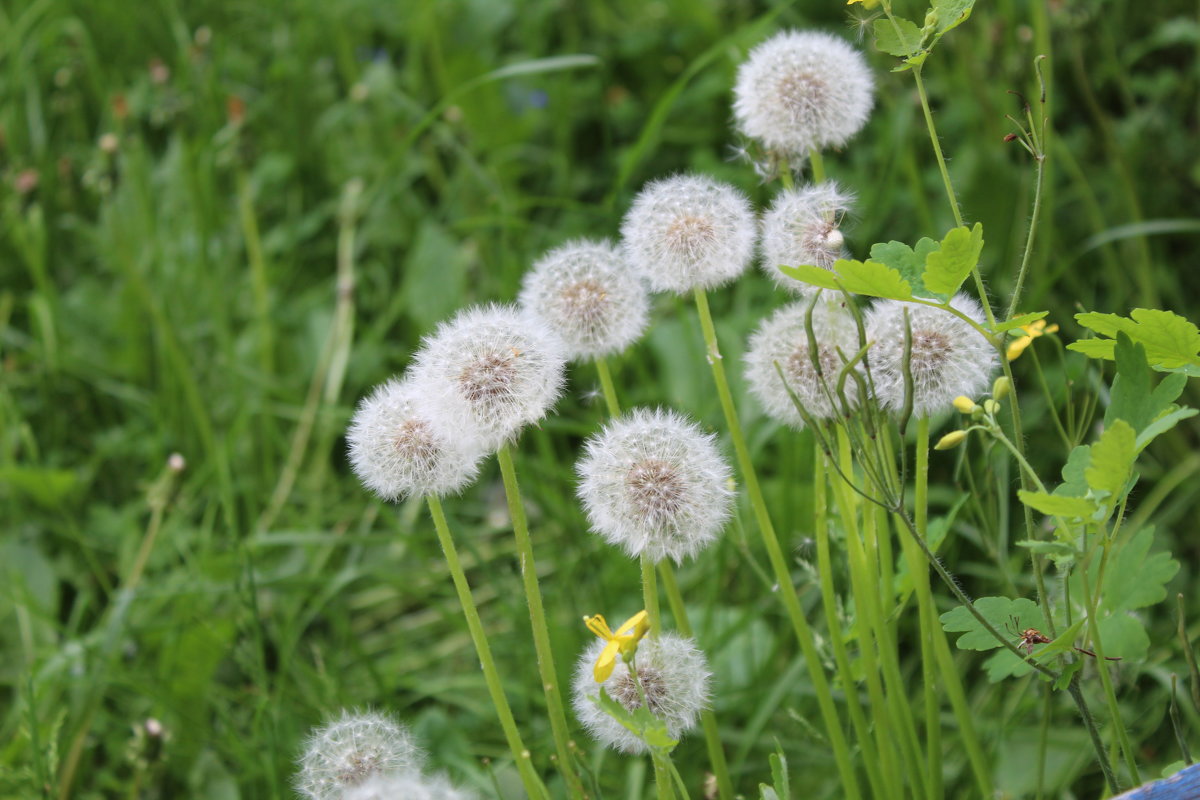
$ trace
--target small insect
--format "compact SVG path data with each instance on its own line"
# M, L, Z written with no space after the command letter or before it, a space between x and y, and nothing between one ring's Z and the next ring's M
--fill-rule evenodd
M1023 648L1027 654L1032 654L1035 645L1047 644L1052 641L1035 628L1028 628L1020 631L1019 635L1018 646ZM1093 658L1098 658L1094 652L1080 647L1072 647L1077 651ZM1011 629L1014 633L1019 630L1019 622L1015 616L1010 616ZM1111 657L1105 656L1105 660L1116 661L1122 660L1121 657Z

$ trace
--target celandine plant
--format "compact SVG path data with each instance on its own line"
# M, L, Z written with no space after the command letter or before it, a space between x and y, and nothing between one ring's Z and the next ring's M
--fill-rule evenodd
M657 798L732 797L754 786L762 798L789 797L791 782L784 751L773 757L769 776L731 771L725 749L750 733L723 729L710 707L728 679L709 665L673 569L686 561L713 558L710 546L736 516L766 551L773 601L781 603L819 712L815 746L837 774L836 797L995 797L1004 787L972 686L1036 673L1044 682L1036 783L1039 795L1055 791L1044 769L1051 725L1077 721L1090 745L1097 793L1137 784L1144 777L1117 691L1140 674L1149 646L1132 613L1162 600L1178 565L1166 553L1149 554L1154 530L1127 522L1136 458L1154 438L1197 412L1176 403L1189 376L1200 373L1200 330L1171 313L1137 308L1129 317L1087 312L1076 319L1097 335L1067 348L1116 365L1102 422L1087 445L1094 403L1059 413L1037 357L1036 339L1057 332L1041 312L1017 314L1038 226L1047 123L1044 106L1027 110L1011 138L1031 153L1038 176L1033 219L1005 312L985 290L983 224L966 225L946 164L921 74L942 38L970 16L971 0L936 0L919 26L880 0L873 39L913 79L956 226L939 236L874 244L861 261L849 250L841 229L854 204L853 187L827 180L823 151L844 146L862 130L873 106L873 76L859 50L826 32L781 31L757 45L737 72L731 113L761 175L780 184L761 220L742 191L705 175L679 174L652 180L637 194L620 225L621 242L576 239L554 248L531 266L515 306L486 306L461 312L424 341L408 377L390 380L362 402L348 432L351 463L366 487L385 500L425 496L507 742L528 796L600 797L607 787L572 738L575 722L603 747L652 760ZM589 609L577 609L597 639L582 650L571 683L574 720L567 719L512 454L522 428L547 416L560 394L567 359L595 363L610 420L584 441L575 487L590 529L639 563L641 598L614 598L613 605L644 607L614 631ZM439 500L466 487L490 452L498 456L517 545L559 783L546 788L547 762L521 738ZM748 342L743 369L753 399L779 424L776 436L812 447L811 530L816 571L797 571L760 486L706 295L743 276L758 251L763 271L793 299L765 315ZM692 295L740 486L722 455L723 442L679 410L637 409L624 415L606 359L635 344L651 322L648 291ZM1018 502L1030 577L1009 580L1010 595L973 599L945 553L955 514L966 502L1005 508ZM314 797L460 797L460 792L366 737L328 760L306 755L299 784ZM1028 391L1011 364L1024 353L1063 446L1061 482L1038 473L1028 457L1021 401ZM930 519L930 456L955 449L957 470L972 489L948 517ZM671 753L699 723L710 765L706 775L681 774ZM960 650L995 651L983 667L954 656L950 633ZM1009 561L1007 529L993 552L1002 572ZM948 418L964 422L931 445L933 431ZM801 603L810 575L820 596ZM744 494L753 523L735 513ZM670 624L660 612L660 592L668 597Z

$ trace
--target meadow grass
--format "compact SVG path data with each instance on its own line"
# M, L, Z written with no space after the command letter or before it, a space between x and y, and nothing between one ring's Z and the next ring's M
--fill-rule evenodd
M855 37L840 3L609 2L223 2L36 0L0 6L0 506L0 797L287 797L304 733L342 708L387 708L412 726L437 766L484 793L520 789L423 502L386 505L368 497L346 466L344 429L357 397L407 364L421 337L460 306L514 297L523 271L545 250L575 236L616 236L620 218L643 181L687 168L736 183L762 208L772 193L733 152L729 102L732 74L750 46L782 27L817 27ZM1051 119L1043 215L1020 310L1049 309L1066 342L1084 336L1070 314L1158 306L1198 320L1196 119L1200 34L1194 3L992 1L944 41L923 72L962 211L989 231L981 272L994 298L1006 300L1023 253L1035 178L1030 158L1004 135L1038 87L1032 59L1046 53ZM754 797L777 747L786 754L795 797L843 796L816 698L745 496L719 544L677 572L688 616L718 678L713 713L737 790ZM642 607L638 569L589 533L569 476L582 441L608 417L594 367L577 366L553 415L523 435L516 455L558 670L564 674L589 636L579 618L599 612L621 619ZM1183 629L1194 639L1200 604L1188 589L1197 561L1196 426L1184 423L1143 453L1128 530L1152 525L1181 566L1167 602L1140 613L1152 646L1146 660L1116 668L1120 707L1145 778L1181 757L1168 717L1172 673L1182 681L1177 712L1194 753L1200 719L1177 630L1174 593L1182 592ZM847 243L857 253L877 241L938 238L954 224L910 77L888 72L895 60L871 51L878 105L865 130L824 168L859 196ZM789 435L749 403L738 367L747 335L784 297L756 272L708 296L751 458L830 676L836 670L817 578L811 434ZM492 462L473 489L444 503L520 731L553 795L561 795L500 472ZM1040 795L1100 796L1104 785L1070 699L1030 677L990 683L974 653L951 651L998 788L1010 797ZM938 555L972 595L1035 596L1009 460L932 457L929 529L947 534ZM668 404L727 434L707 365L701 320L686 298L658 297L648 337L609 365L623 406ZM1091 441L1084 397L1105 386L1094 364L1051 341L1013 365L1020 380L1032 465L1050 477L1063 465L1050 412L1075 402L1065 439ZM611 797L653 797L650 762L602 751L575 729L587 774ZM940 773L946 796L975 796L967 755L946 702ZM901 680L922 683L916 600L892 623L903 653ZM693 785L709 764L702 736L691 735L672 756ZM1090 664L1084 689L1111 745L1102 686ZM1033 356L1046 372L1049 403L1034 389ZM846 592L846 550L833 542L840 591ZM148 718L160 720L166 740L146 736ZM935 583L938 612L955 602Z

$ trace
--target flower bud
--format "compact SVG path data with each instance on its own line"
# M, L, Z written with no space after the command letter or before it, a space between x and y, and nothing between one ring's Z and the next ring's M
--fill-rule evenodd
M999 411L1000 407L999 403L994 399L990 398L984 401L983 406L984 411L989 415L994 415Z
M992 389L992 397L998 401L1004 399L1011 391L1012 387L1010 379L1006 376L1000 376L994 381Z
M934 450L946 450L954 448L963 442L967 437L967 432L963 430L956 430L945 435L934 445Z
M958 395L953 402L954 407L961 413L968 415L973 413L979 406L970 398L964 395Z

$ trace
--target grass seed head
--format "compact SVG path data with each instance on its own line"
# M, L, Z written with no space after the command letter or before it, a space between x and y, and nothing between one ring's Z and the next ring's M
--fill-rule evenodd
M709 703L710 674L705 654L695 646L694 640L671 633L665 633L657 638L646 638L640 644L634 663L650 711L663 721L670 736L677 739L695 727L699 714ZM594 680L592 666L606 642L597 639L585 649L578 662L573 680L573 706L580 722L594 738L603 744L625 753L643 753L647 751L645 743L595 703L602 686L609 696L631 711L641 706L641 698L625 661L619 661L610 676L601 684Z
M831 181L796 189L788 189L779 193L763 219L762 250L762 269L779 286L801 295L812 294L814 288L785 275L779 270L780 266L812 265L831 270L834 263L845 255L844 238L840 229L841 221L849 210L854 197Z
M371 780L401 775L419 769L423 756L407 729L382 714L374 712L354 713L343 711L340 718L313 730L300 759L300 769L296 782L297 792L311 800L341 800L346 792Z
M578 492L593 531L636 558L645 552L655 563L668 556L678 563L700 551L718 536L731 512L730 469L716 448L714 438L676 412L638 409L614 421L586 442L584 456L576 466L580 481Z
M782 31L755 47L739 68L734 89L734 113L737 126L741 133L760 142L768 149L789 157L806 157L810 150L842 146L863 127L872 108L874 82L870 71L861 53L842 39L822 32Z
M512 305L488 305L464 309L426 338L416 355L413 376L430 402L426 406L443 428L477 429L485 450L492 451L517 435L524 426L542 418L560 395L564 380L565 352L561 339L543 322Z
M571 359L589 359L619 353L639 338L648 324L649 298L644 282L629 269L621 252L609 242L581 240L565 244L548 252L524 276L519 302L526 312L539 318L558 334L565 344Z
M746 197L733 187L704 176L683 174L651 182L642 189L624 219L621 230L624 252L632 269L644 278L652 291L686 293L697 287L711 289L732 281L743 272L753 256L758 223Z
M360 403L351 421L347 436L351 467L365 487L389 502L412 495L443 495L461 490L475 478L479 462L484 452L480 441L470 428L450 428L440 423L438 413L427 408L429 399L421 387L413 382L394 379L379 386Z
M834 300L827 291L817 297L784 306L763 322L750 339L745 358L745 375L752 393L770 417L798 429L804 427L804 421L788 391L789 387L811 417L825 419L840 415L842 409L837 390L838 376L846 362L837 350L849 358L860 349L857 325L851 313L842 307L840 295ZM856 383L848 379L843 393L850 409L858 402ZM810 342L806 330L806 313L812 305L812 325L815 342ZM818 375L812 363L812 348L815 344L822 374Z
M911 352L910 365L913 382L913 413L918 416L928 416L955 408L955 401L959 396L976 397L987 391L998 360L996 351L981 334L961 319L942 309L894 300L884 300L876 303L867 314L867 335L871 345L868 356L879 405L894 411L902 411L905 403L904 367L905 309L911 333ZM984 322L983 308L973 299L961 292L951 300L951 306L980 324Z

